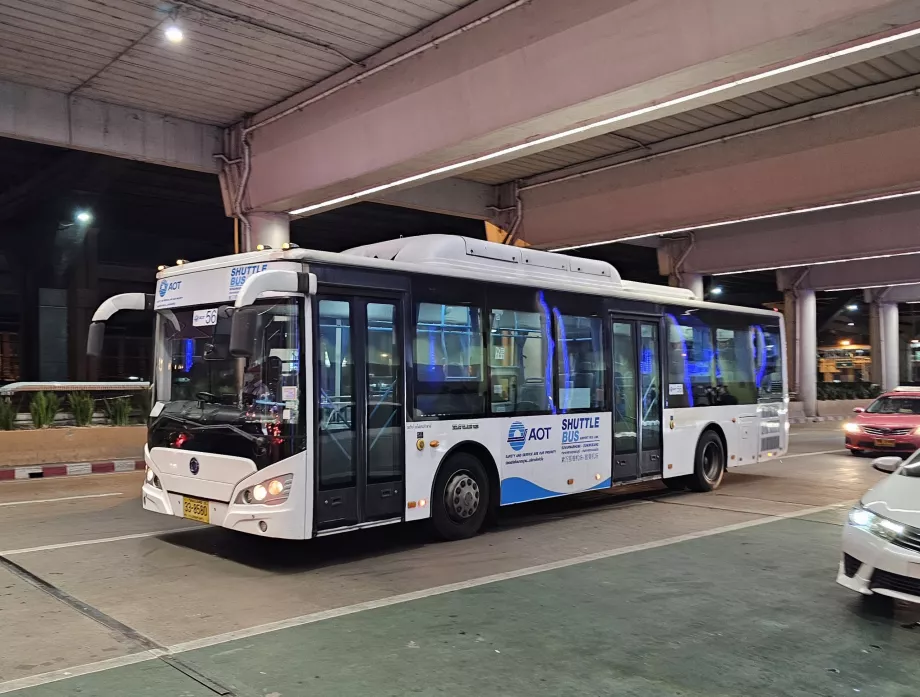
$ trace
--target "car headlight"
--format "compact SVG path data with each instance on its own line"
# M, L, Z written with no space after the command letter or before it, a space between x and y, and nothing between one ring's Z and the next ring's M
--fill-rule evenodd
M245 504L278 505L288 500L293 480L293 474L288 474L272 478L242 490L236 498L236 503Z
M850 433L857 433L861 432L860 426L855 423L849 422L844 425L845 432Z
M897 539L904 531L905 527L900 524L878 515L861 506L857 506L851 510L848 517L850 525L867 531L876 536L889 541Z
M145 475L145 482L156 488L162 489L162 487L158 478L158 477L152 469L146 466Z

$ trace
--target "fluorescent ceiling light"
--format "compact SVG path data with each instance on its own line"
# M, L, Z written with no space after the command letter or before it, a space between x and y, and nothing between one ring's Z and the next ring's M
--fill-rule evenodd
M866 285L854 287L847 287L827 289L823 290L823 292L834 292L858 290L862 290L884 288L906 286L920 286L920 283L916 282L901 282L899 283L889 283L873 285Z
M662 111L701 98L722 93L739 86L753 84L807 67L875 48L920 34L920 28L915 28L825 54L772 69L624 113L561 132L512 146L484 155L430 170L384 184L289 211L289 215L301 215L367 197L385 190L417 182L428 178L488 162L536 146L547 144L592 130L614 125L629 119Z

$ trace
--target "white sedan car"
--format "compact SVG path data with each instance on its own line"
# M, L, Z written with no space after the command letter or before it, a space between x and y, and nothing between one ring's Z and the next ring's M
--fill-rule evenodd
M883 457L873 461L873 468L892 474L865 494L858 505L850 511L843 535L843 555L837 579L837 583L867 596L879 595L920 604L920 449L902 463L898 457Z

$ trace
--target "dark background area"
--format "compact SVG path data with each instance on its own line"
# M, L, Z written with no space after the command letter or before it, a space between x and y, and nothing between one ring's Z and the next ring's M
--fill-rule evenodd
M193 261L233 253L233 221L225 216L217 176L32 143L0 138L0 283L0 382L47 379L106 379L147 378L150 372L152 320L142 313L121 313L109 326L103 360L89 370L80 356L91 314L102 299L121 292L149 292L158 266L181 258ZM450 233L485 239L483 222L371 203L360 203L292 222L291 240L304 247L333 251L393 238L433 233ZM658 273L656 250L651 246L613 244L577 250L572 254L611 262L625 279L650 283L667 283ZM707 292L717 284L723 291L717 299L730 304L783 309L772 271L707 279ZM855 294L821 294L819 300L820 343L836 343L843 335L857 342L868 340L863 311L841 318L840 312ZM79 210L92 213L92 222L84 226L74 219ZM850 328L841 319L855 321Z

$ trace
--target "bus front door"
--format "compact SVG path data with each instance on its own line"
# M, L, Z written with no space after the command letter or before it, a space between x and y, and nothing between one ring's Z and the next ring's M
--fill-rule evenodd
M337 295L317 295L314 327L316 354L315 376L316 432L316 482L315 495L316 527L319 531L394 519L402 516L404 508L403 398L403 342L402 303L398 297L378 298Z
M628 318L614 318L612 326L613 348L613 483L622 483L662 474L661 445L661 402L659 322Z

